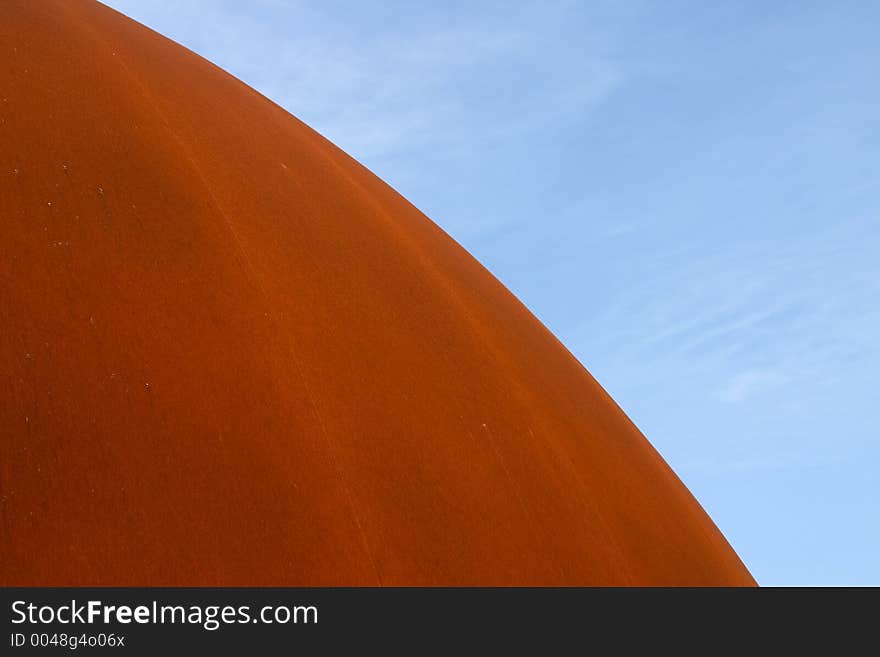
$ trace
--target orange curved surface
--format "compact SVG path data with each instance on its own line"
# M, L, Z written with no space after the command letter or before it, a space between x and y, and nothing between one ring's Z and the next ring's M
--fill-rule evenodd
M0 581L7 585L752 585L754 580L699 504L602 388L536 318L467 252L381 180L285 111L211 63L92 0L4 0L0 5L0 395Z

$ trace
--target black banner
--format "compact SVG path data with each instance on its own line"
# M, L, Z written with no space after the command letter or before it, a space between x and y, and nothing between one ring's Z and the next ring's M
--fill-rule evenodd
M255 650L288 654L302 650L327 653L358 648L422 651L430 647L449 650L510 647L535 649L542 655L551 647L591 652L606 644L621 650L649 643L659 646L715 648L740 641L746 644L793 630L792 638L807 638L837 622L843 636L853 637L869 628L870 606L854 602L854 591L793 589L531 589L515 588L459 589L395 588L375 589L313 588L1 588L5 634L0 654L11 655L27 652L137 654L187 654ZM877 591L866 591L874 601Z

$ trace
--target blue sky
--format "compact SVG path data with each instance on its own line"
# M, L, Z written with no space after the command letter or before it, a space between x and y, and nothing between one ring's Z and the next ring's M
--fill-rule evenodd
M880 584L880 383L880 87L876 79L880 63L880 3L872 2L502 2L337 2L330 0L108 0L111 5L212 60L291 111L375 171L456 238L522 299L597 377L690 487L762 584Z

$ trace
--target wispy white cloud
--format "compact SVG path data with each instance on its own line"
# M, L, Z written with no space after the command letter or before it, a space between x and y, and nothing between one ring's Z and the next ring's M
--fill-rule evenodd
M565 3L542 3L481 12L466 6L457 11L435 12L427 4L419 11L402 5L387 22L371 21L369 12L357 8L358 21L344 22L321 2L260 2L258 10L233 3L196 1L182 2L170 18L165 3L154 0L108 0L108 4L147 22L223 66L319 130L350 153L375 164L386 156L432 148L456 153L546 127L546 122L578 117L613 90L621 73L590 41L587 29L567 41L555 42L552 22L565 20Z
M790 379L782 372L770 369L750 369L735 374L717 393L720 400L729 403L742 403L754 395L767 391L784 384Z
M872 221L850 221L790 240L788 244L730 245L725 251L676 257L650 275L616 284L613 298L580 327L572 341L577 352L673 462L687 465L694 474L707 463L716 473L724 462L740 473L747 465L830 460L846 445L861 444L870 433L847 418L846 431L827 436L841 421L841 415L862 416L871 408L871 369L864 364L880 360L876 337L880 332L880 280L876 276L876 254L880 252L880 231ZM641 414L641 408L659 404L667 405L666 419L657 423L657 413Z

